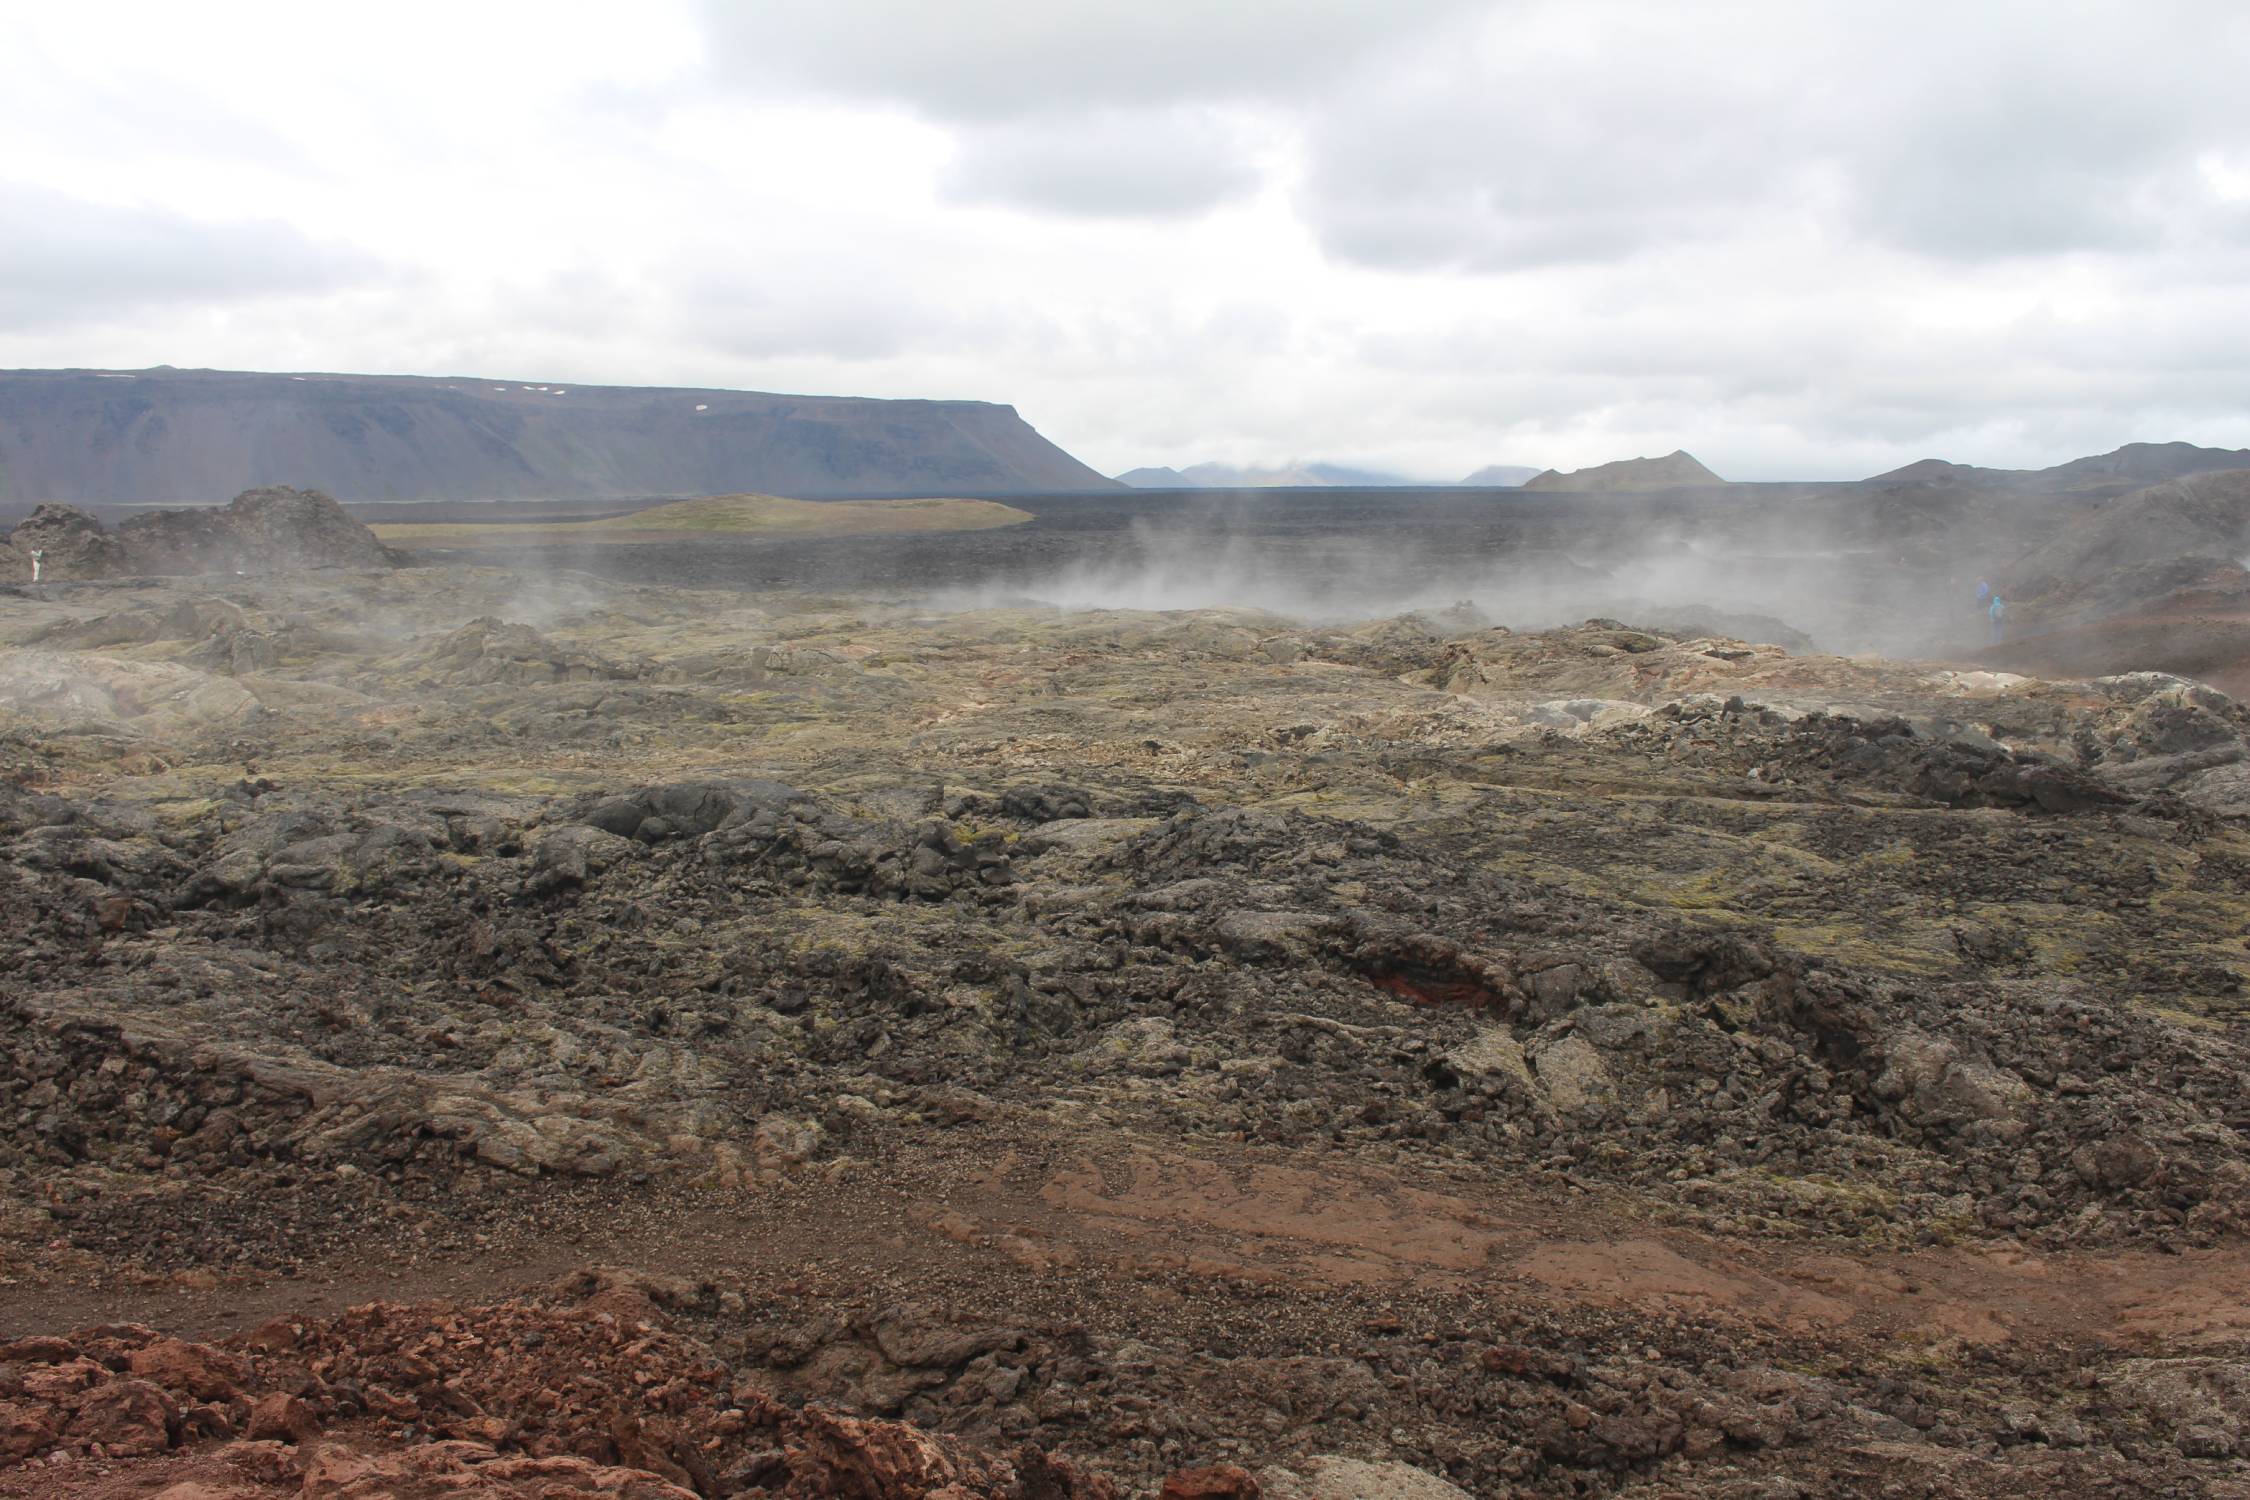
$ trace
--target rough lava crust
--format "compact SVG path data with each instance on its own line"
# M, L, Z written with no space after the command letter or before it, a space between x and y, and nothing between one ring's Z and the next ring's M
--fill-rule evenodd
M1605 619L1535 633L1409 616L1326 630L1251 611L958 611L864 597L694 592L569 575L401 567L356 551L343 569L62 581L0 599L0 1334L0 1495L325 1496L1414 1496L2243 1495L2250 1481L2250 1149L2243 987L2250 970L2250 710L2201 682L2147 673L2075 681L1812 654ZM234 534L320 505L243 497ZM165 532L177 555L226 562L226 546Z

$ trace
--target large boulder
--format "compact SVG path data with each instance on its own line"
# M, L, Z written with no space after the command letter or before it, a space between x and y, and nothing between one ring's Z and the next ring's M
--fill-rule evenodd
M1876 1050L1884 1065L1872 1084L1876 1097L1895 1103L1906 1117L1923 1126L1955 1127L1973 1123L2018 1120L2029 1112L2036 1099L2033 1091L2017 1074L1963 1053L1956 1044L1907 1027L1882 1039Z
M1573 1033L1545 1043L1531 1060L1539 1083L1554 1107L1567 1116L1598 1116L1616 1100L1616 1085L1599 1052L1585 1038Z

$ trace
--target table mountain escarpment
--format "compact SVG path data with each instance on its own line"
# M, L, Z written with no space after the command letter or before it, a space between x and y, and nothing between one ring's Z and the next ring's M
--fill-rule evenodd
M539 385L484 379L162 370L130 372L0 370L0 506L42 502L180 504L266 485L299 483L346 500L618 499L755 492L804 497L1108 489L1115 485L1040 436L1010 407L975 401L882 400L691 389Z

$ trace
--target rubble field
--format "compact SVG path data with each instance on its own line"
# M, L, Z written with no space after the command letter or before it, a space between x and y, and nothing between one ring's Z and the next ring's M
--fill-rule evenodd
M2075 681L1815 652L1612 619L1515 632L1463 610L1322 627L1248 610L938 609L869 595L701 590L380 558L337 569L58 581L0 588L0 1496L251 1497L1395 1497L2250 1496L2250 709L2202 682L2144 671Z

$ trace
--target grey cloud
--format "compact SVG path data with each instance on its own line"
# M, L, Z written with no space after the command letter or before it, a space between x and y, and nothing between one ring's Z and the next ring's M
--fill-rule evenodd
M2008 6L1990 14L1967 13L1951 44L1912 68L1882 69L1855 87L1850 102L1864 129L1835 128L1834 153L1850 179L1852 224L1861 232L1908 248L1965 259L2094 251L2136 251L2239 232L2239 213L2213 201L2198 180L2195 162L2205 151L2250 147L2250 118L2239 84L2239 60L2250 47L2250 19L2237 7L2158 3L2106 11L2087 9L2040 17Z
M1028 6L1012 0L965 0L944 6L871 0L855 4L783 3L746 7L711 0L704 11L717 76L727 85L888 103L956 128L958 157L944 187L954 201L1007 204L1070 216L1165 218L1193 214L1255 189L1261 173L1250 144L1225 116L1230 106L1286 104L1338 82L1441 17L1471 9L1470 0L1396 0L1382 8L1351 0L1236 0L1216 6L1191 0L1150 0L1128 5L1079 0Z
M0 238L0 328L18 330L96 322L156 305L227 303L268 297L332 292L376 275L381 267L358 252L318 244L286 224L275 222L205 222L170 213L89 203L43 188L0 182L0 223L10 227Z
M105 68L90 76L80 66L86 59L59 56L35 36L10 33L0 40L9 51L8 102L19 120L39 120L47 129L67 129L73 149L105 157L152 164L182 159L219 160L269 171L308 176L315 168L288 131L254 117L255 101L218 98L191 83L138 69Z
M1721 232L1755 204L1802 187L1799 174L1771 161L1774 120L1795 105L1791 90L1751 71L1728 77L1725 57L1702 58L1688 10L1659 15L1624 6L1610 10L1610 24L1579 31L1536 27L1522 37L1494 24L1476 35L1440 37L1309 114L1308 165L1299 210L1333 252L1365 263L1416 270L1451 267L1493 271L1602 260Z
M1549 264L1608 261L1685 242L1771 236L1815 224L1838 236L1956 260L2146 249L2186 241L2245 242L2246 212L2212 199L2195 170L2200 154L2250 149L2250 124L2234 62L2250 50L2250 21L2225 7L2155 6L2103 17L2003 6L1930 25L1910 7L1735 8L1725 11L1615 3L1525 7L1460 51L1400 52L1307 114L1308 169L1299 210L1334 253L1363 263L1411 269L1515 270Z
M798 357L859 362L895 358L957 338L967 341L990 334L973 309L939 304L878 259L841 248L823 260L789 255L747 256L732 262L703 251L685 256L675 269L670 304L680 338L695 346L736 357L759 359Z
M1984 463L2046 464L2143 436L2194 432L2239 445L2250 376L2250 304L2184 254L2149 258L2135 279L2105 269L2088 299L2073 299L2074 274L2058 272L2011 317L1953 321L1941 311L1948 300L1995 310L2020 300L2014 267L1968 269L1877 252L1821 258L1792 276L1717 249L1581 272L1548 271L1482 298L1468 282L1457 314L1391 326L1361 325L1345 362L1364 376L1332 414L1271 413L1262 446L1286 454L1293 430L1333 433L1328 442L1527 455L1540 462L1584 462L1683 445L1734 478L1849 477L1931 455ZM1257 455L1259 438L1235 434L1230 449ZM1229 419L1255 420L1233 402Z
M1255 189L1260 179L1242 132L1215 111L1173 108L1045 117L967 127L959 137L959 155L944 184L947 195L959 201L1008 203L1070 215L1097 217L1164 217L1195 214Z
M1603 261L1655 246L1703 236L1710 219L1694 212L1662 213L1622 206L1577 208L1533 202L1471 182L1434 190L1411 200L1384 192L1339 190L1331 182L1328 195L1307 202L1307 215L1328 251L1359 264L1408 271L1444 270L1511 271Z
M1231 108L1257 110L1303 143L1299 214L1333 255L1388 268L1499 271L1614 260L1666 247L1816 222L1835 234L1956 260L2141 248L2182 239L2240 239L2244 220L2200 192L2192 166L2200 149L2250 147L2236 60L2250 52L2250 16L2216 0L2150 0L2141 6L1941 5L1934 0L1843 0L1819 7L1765 0L1709 8L1633 0L1276 0L923 4L894 0L779 0L751 7L706 0L713 74L724 86L840 97L902 108L960 131L952 195L1071 215L1161 216L1192 212L1254 187L1262 160L1199 121Z
M736 289L714 290L682 307L682 333L700 346L722 354L763 360L786 357L806 357L846 362L898 357L923 343L928 324L921 309L878 298L806 296Z
M1474 8L1472 0L1225 0L1140 0L1125 5L1101 0L957 0L938 6L919 0L768 0L754 6L707 0L702 9L717 69L728 80L894 102L946 121L992 121L1092 107L1129 107L1293 96L1352 70L1432 19Z

